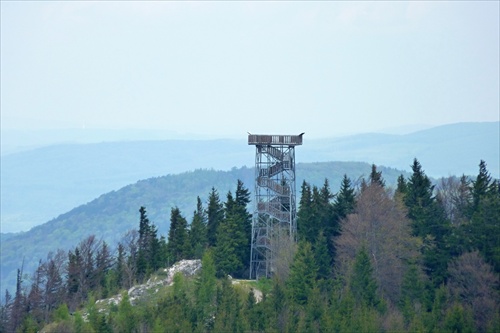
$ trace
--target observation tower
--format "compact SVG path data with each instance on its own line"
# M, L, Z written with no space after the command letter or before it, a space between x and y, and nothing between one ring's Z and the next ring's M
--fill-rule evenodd
M250 279L257 279L261 277L270 277L275 270L274 260L281 241L296 241L296 187L295 164L295 146L302 145L303 133L299 135L248 135L248 145L256 145L255 166L255 189L254 208L252 222L251 253L250 264Z

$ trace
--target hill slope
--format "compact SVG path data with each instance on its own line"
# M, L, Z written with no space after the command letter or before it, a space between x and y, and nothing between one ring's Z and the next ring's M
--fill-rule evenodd
M181 140L113 142L86 144L62 144L1 156L1 218L2 232L12 232L27 230L100 195L143 179L199 169L228 170L235 166L254 166L254 146L248 146L243 135L241 140ZM494 177L500 177L500 122L486 123L467 123L442 126L405 135L367 134L319 140L308 140L306 132L304 144L296 149L297 161L306 162L353 161L373 163L409 171L409 167L414 157L418 158L428 175L434 177L477 173L479 161L483 159Z

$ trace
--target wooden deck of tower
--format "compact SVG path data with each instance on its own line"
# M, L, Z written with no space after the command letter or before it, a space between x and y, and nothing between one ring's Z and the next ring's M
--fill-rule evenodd
M302 134L298 135L268 135L252 134L248 134L248 145L286 145L291 146L302 145Z

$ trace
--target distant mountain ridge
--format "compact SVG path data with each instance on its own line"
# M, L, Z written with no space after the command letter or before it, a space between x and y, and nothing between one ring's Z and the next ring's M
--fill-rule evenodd
M143 179L199 169L229 170L234 167L246 166L251 167L254 163L254 147L248 145L244 135L241 140L170 140L107 142L84 144L59 144L1 156L1 218L2 232L12 232L29 229L100 195ZM307 132L304 137L304 145L296 149L297 162L350 161L373 163L408 171L413 158L417 157L429 176L435 177L466 174L471 175L476 174L479 160L485 160L493 177L500 178L500 122L463 123L440 126L403 135L389 134L363 134L327 139L307 139ZM152 133L151 138L160 134Z

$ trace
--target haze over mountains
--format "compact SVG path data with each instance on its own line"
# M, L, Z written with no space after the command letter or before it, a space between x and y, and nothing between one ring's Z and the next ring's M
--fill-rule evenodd
M143 131L130 131L130 141L91 143L63 143L10 153L1 154L1 224L3 233L10 232L26 231L102 194L122 187L142 179L200 169L226 170L243 166L252 167L254 163L254 147L246 144L246 135L242 139L190 140L133 140L139 137L145 138ZM307 140L307 132L303 144L296 152L298 162L355 161L373 163L408 171L412 158L417 157L430 177L467 174L475 175L480 159L485 160L493 177L500 177L499 146L499 122L483 123L461 123L436 127L402 135L372 133L332 138ZM170 136L173 134L150 131L150 139ZM110 131L107 135L108 140L123 137L123 133ZM73 140L88 141L91 137L83 138L81 132L73 136ZM37 138L26 136L24 147ZM12 141L6 141L12 152L15 148ZM64 133L60 133L51 139L63 138Z

